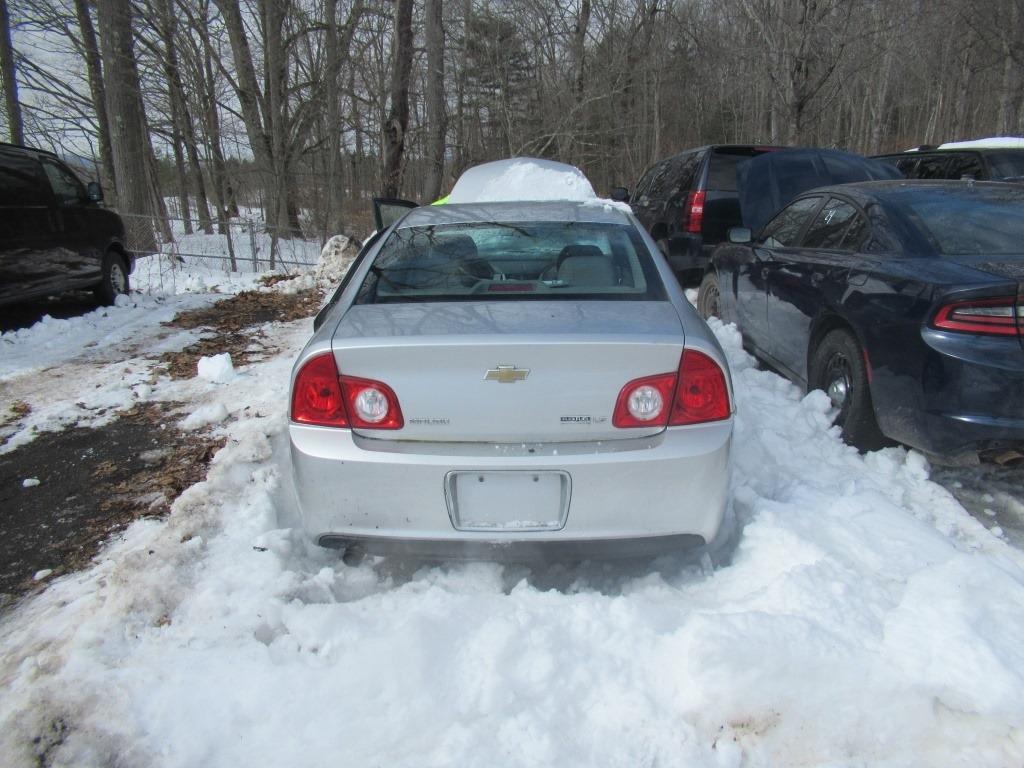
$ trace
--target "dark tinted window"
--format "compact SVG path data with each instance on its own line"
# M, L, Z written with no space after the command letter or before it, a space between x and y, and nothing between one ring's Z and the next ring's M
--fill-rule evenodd
M762 153L762 151L752 150L732 150L728 151L716 150L712 152L708 174L707 189L715 191L737 191L738 187L737 176L737 170L741 164Z
M1024 151L1014 152L1013 151L987 153L986 157L991 173L991 178L995 180L1010 179L1008 178L1020 179L1024 178Z
M12 153L0 153L0 206L48 206L48 192L39 163L33 158L24 155Z
M893 162L900 171L909 177L913 177L913 173L919 159L918 157L902 157L893 159L886 158L886 161Z
M78 205L87 201L82 185L70 170L63 166L47 159L42 159L42 165L58 204L64 206Z
M1012 185L1005 185L1005 190L993 191L991 187L942 190L912 191L894 197L895 209L911 219L928 237L940 253L954 255L958 254L1001 255L1024 254L1024 217L1021 213L1024 202L1024 192Z
M490 222L401 228L392 233L375 258L371 271L359 289L358 303L470 300L477 301L539 299L662 300L665 294L654 264L636 229L627 225L574 222L520 223Z
M797 200L782 211L764 227L760 237L760 242L769 247L784 247L796 245L800 233L804 225L821 202L820 196Z
M969 176L973 179L978 180L983 179L985 175L984 169L979 156L973 153L964 153L962 154L955 154L950 157L949 164L946 169L947 177L951 179L960 179L965 176Z
M832 199L819 211L804 238L802 245L809 248L834 249L840 248L850 224L856 219L858 214L855 207L841 200Z
M632 202L636 202L647 195L649 191L654 178L663 167L664 163L658 163L650 168L645 174L637 185L631 198Z
M950 158L946 155L932 155L922 157L914 175L915 178L926 179L943 179L947 178L946 171Z
M847 229L842 241L838 247L840 250L853 251L859 251L867 236L869 231L869 226L866 218L862 215L859 212L853 219Z

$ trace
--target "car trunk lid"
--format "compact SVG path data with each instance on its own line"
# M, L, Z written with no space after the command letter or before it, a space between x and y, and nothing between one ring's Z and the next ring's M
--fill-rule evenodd
M388 439L493 443L608 440L656 434L661 428L618 429L611 426L611 417L620 390L631 379L677 370L683 344L682 324L671 303L656 301L501 301L357 305L349 309L337 329L332 342L337 365L342 374L381 381L395 390L406 425L400 431L355 430L362 435Z

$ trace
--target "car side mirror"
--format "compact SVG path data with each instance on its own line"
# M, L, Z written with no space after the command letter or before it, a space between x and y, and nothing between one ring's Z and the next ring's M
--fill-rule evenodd
M101 185L95 181L89 181L86 187L87 196L90 201L98 203L103 202L104 197Z
M728 229L727 235L729 243L742 244L748 244L752 242L752 233L750 229L746 227L733 227Z
M610 193L610 197L613 201L620 202L628 202L629 198L629 192L628 188L620 186L611 188Z

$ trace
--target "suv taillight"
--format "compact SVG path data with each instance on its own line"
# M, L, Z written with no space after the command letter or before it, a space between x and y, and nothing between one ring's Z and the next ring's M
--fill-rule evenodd
M1024 322L1024 308L1019 297L1001 297L997 298L958 301L945 304L936 313L931 324L936 329L983 335L1018 335Z
M683 210L683 227L686 232L700 234L702 230L704 208L706 195L705 190L698 190L688 193Z
M724 370L708 355L692 349L684 349L677 372L656 375L632 380L621 389L613 413L612 425L619 428L679 426L696 424L726 419L732 413Z
M339 375L332 352L326 352L310 358L298 372L293 386L290 418L294 423L333 427L360 427L370 429L400 429L404 423L397 397L391 388L379 381Z

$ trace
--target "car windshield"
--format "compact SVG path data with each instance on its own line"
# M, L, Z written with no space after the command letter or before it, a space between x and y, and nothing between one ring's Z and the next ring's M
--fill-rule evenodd
M944 255L1012 255L1024 253L1024 217L1020 214L1024 201L1024 193L1006 184L1006 190L998 192L987 190L982 194L956 190L938 190L904 196L902 207L930 239L937 250Z
M424 301L519 299L563 299L644 300L664 299L665 295L652 259L637 231L629 225L577 222L513 223L489 222L401 228L392 233L375 259L359 291L357 303Z
M991 171L991 179L998 180L1012 179L1019 180L1024 179L1024 152L1018 151L1014 152L1009 151L1005 152L993 152L986 155Z

